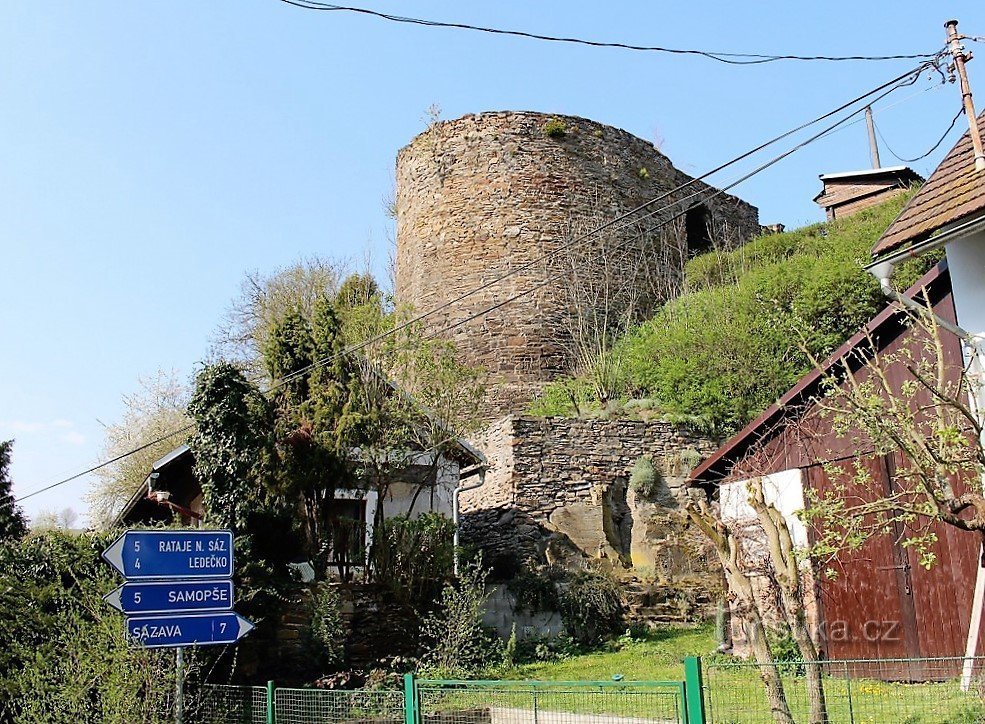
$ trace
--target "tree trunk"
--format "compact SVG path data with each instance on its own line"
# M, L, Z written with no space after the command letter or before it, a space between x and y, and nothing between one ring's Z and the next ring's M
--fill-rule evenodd
M747 622L746 629L747 635L759 668L774 721L778 724L795 724L787 702L781 678L777 667L768 644L765 627L758 611L746 618Z
M797 558L789 528L783 515L776 507L766 502L761 478L755 478L749 482L749 502L755 511L765 535L773 570L773 578L778 584L785 616L805 666L807 689L810 711L809 718L810 724L824 724L828 721L823 683L822 669L807 619L800 564Z
M766 632L756 600L753 586L740 561L740 543L735 536L712 511L706 501L693 498L685 509L690 518L714 545L725 575L728 588L736 599L736 615L745 622L745 629L763 682L773 719L776 724L796 724L790 712L781 678L768 643Z

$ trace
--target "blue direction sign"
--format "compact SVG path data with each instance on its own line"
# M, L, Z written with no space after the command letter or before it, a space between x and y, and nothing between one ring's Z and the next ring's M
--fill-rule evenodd
M115 541L103 554L104 559L130 580L227 578L233 576L233 536L231 531L225 530L128 530Z
M233 612L205 614L180 614L130 617L126 619L127 634L135 642L146 648L179 647L194 645L201 646L235 643L255 627L252 623Z
M231 580L158 581L125 583L106 595L104 599L109 605L126 614L168 613L181 611L194 612L231 610L233 605L233 584Z

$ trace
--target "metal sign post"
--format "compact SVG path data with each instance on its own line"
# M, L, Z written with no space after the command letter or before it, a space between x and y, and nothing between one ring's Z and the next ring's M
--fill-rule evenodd
M184 665L183 646L176 648L176 675L175 710L175 718L176 724L183 724L184 714L184 677L185 679Z
M182 724L184 716L184 683L185 675L184 646L234 644L254 628L253 624L233 611L234 592L231 578L234 571L233 533L228 530L160 530L127 530L103 552L103 558L126 578L125 582L103 598L109 605L127 615L126 628L128 638L137 645L147 648L176 648L175 722Z

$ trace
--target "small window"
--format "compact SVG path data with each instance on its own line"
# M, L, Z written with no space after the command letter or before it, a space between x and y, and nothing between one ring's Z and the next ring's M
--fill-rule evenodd
M688 257L693 257L710 251L713 247L710 231L710 215L707 207L700 205L687 211L685 215L685 235Z

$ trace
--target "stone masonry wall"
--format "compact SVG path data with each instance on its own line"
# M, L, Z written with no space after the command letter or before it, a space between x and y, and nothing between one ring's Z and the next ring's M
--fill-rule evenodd
M570 560L607 559L613 569L651 573L658 577L707 572L701 540L681 522L677 503L690 465L717 449L716 441L664 421L561 419L510 416L490 426L484 446L491 468L482 487L462 494L462 541L481 549L498 577L505 578L527 563L563 563ZM659 489L645 499L629 486L631 470L641 456L648 456L663 476Z
M579 117L559 116L566 132L550 138L543 129L554 116L529 112L490 112L436 124L398 152L396 174L397 257L396 264L396 297L419 311L431 310L524 264L530 266L429 318L431 329L463 319L523 292L524 296L458 327L449 333L465 360L489 371L489 419L522 410L543 384L571 368L570 348L565 345L567 304L562 281L541 255L552 255L574 230L587 230L691 180L650 143L621 130ZM710 225L737 243L759 233L758 209L726 193L708 199L715 189L697 182L662 200L650 210L666 209L660 214L605 232L620 245L638 244L645 259L668 259L667 254L654 254L654 245L663 244L656 230L658 223L703 199ZM667 275L679 274L684 258L668 261Z

